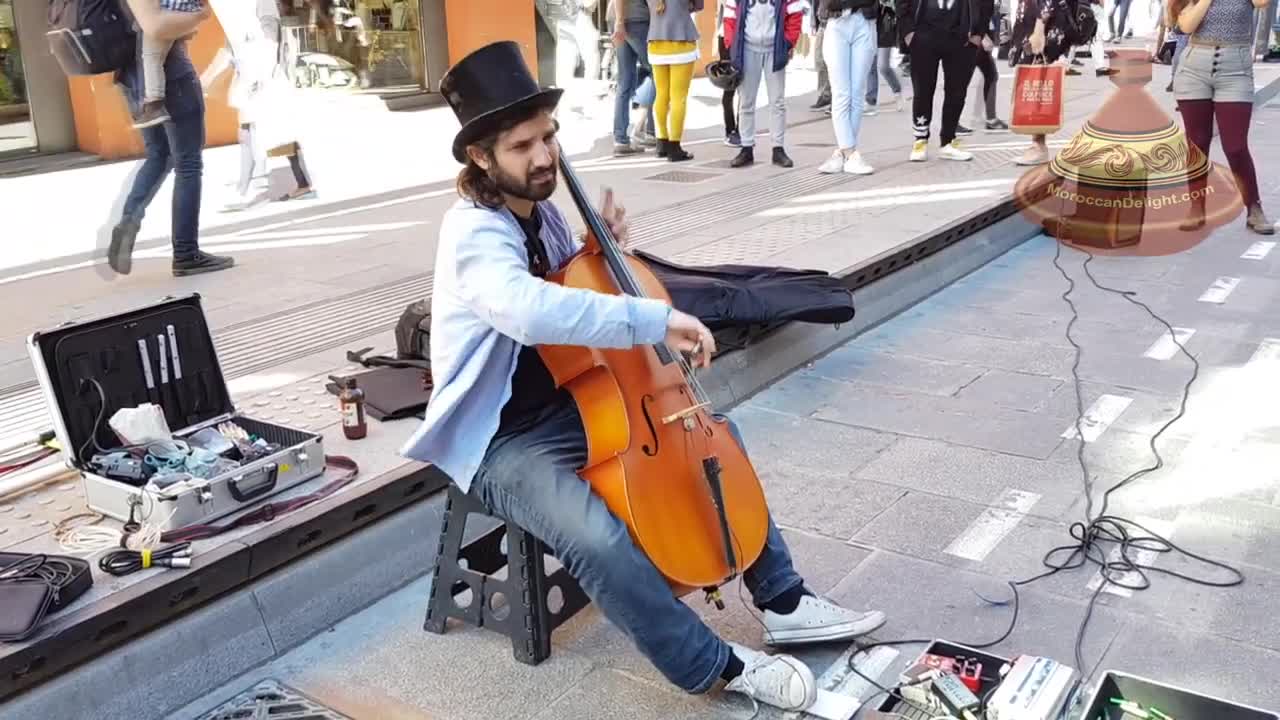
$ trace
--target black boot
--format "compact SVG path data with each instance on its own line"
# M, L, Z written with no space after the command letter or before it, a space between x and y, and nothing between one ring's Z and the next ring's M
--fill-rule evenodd
M669 141L664 139L657 139L656 151L657 157L668 158L669 148Z
M218 271L230 268L234 265L234 259L230 257L213 255L198 250L195 255L185 258L175 258L172 263L172 272L174 276L180 277Z
M730 167L735 168L745 167L754 163L754 156L753 147L742 147L737 155L730 161Z
M125 219L113 228L107 255L108 263L113 270L120 274L129 274L131 270L132 253L140 226L138 222Z
M694 156L683 149L679 141L668 141L668 152L667 157L670 162L680 162L692 160Z
M794 166L794 163L782 147L774 147L772 150L772 164L785 168L790 168Z

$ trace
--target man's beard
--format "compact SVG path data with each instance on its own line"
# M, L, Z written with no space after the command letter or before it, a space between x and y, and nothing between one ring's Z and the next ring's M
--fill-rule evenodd
M537 202L546 200L554 193L557 183L557 173L554 167L532 173L526 181L522 181L506 173L499 167L495 165L490 174L491 178L499 190L508 195L522 199Z

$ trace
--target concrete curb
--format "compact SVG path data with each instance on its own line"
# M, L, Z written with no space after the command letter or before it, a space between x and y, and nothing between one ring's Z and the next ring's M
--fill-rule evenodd
M283 655L338 622L432 571L445 498L438 492L331 544L85 664L29 690L0 707L0 720L40 717L73 719L87 717L85 709L91 707L93 720L159 720L249 670ZM854 291L857 314L854 320L838 328L793 323L722 359L702 378L716 405L726 411L800 366L907 309L1037 234L1039 229L1016 213ZM964 219L903 247L917 246L972 223ZM848 277L857 276L862 267L849 269Z

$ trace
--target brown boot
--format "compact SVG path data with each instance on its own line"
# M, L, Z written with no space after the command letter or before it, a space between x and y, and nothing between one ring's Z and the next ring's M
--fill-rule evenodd
M133 116L133 128L141 129L161 124L171 119L165 108L163 100L151 100L143 103L138 112Z
M1255 233L1263 235L1271 235L1275 233L1275 225L1266 217L1260 204L1256 204L1249 208L1246 223L1248 228Z

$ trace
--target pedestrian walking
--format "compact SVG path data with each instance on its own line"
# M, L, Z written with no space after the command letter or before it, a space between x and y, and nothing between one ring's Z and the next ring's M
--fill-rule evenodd
M206 92L218 76L230 68L234 72L228 102L238 113L238 140L241 153L240 174L237 186L238 197L223 209L229 212L244 210L256 204L258 199L250 196L252 180L260 169L265 172L267 156L287 157L295 183L295 188L277 199L283 201L311 198L315 193L305 162L297 131L301 121L293 114L292 91L283 62L281 20L277 0L210 0L227 39L227 47L220 51L201 76L201 83Z
M722 105L725 136L725 145L731 147L741 147L741 141L737 119L736 86L725 87L722 93ZM718 0L716 21L718 58L723 62L731 62L731 39L724 29L724 8L726 0Z
M973 91L971 107L971 122L974 127L984 127L987 132L1003 132L1009 130L1009 126L997 116L997 94L999 73L993 55L993 51L998 41L998 25L994 16L992 22L987 27L987 32L982 35L981 45L976 50L976 65L981 74L981 83L976 76L972 79Z
M1255 94L1253 64L1254 10L1266 7L1267 0L1172 0L1170 12L1189 39L1173 78L1174 92L1189 140L1207 156L1210 152L1215 118L1221 144L1247 210L1246 225L1253 232L1267 235L1274 234L1274 226L1263 212L1255 167L1248 145ZM1199 200L1194 200L1189 225L1196 228L1204 224L1204 197L1201 193Z
M1114 0L1107 18L1109 36L1106 42L1118 42L1125 37L1132 37L1132 29L1125 30L1132 0ZM1120 15L1117 29L1116 18L1117 11Z
M867 78L878 42L876 23L878 0L823 0L827 10L827 23L822 44L832 90L831 112L837 147L818 169L823 173L871 174L874 170L862 157L857 148L864 108Z
M1097 29L1089 41L1087 46L1089 50L1091 59L1095 69L1095 76L1102 77L1112 74L1109 62L1109 57L1102 37L1101 30L1105 13L1103 0L1079 0L1088 3L1094 17ZM1068 55L1069 61L1075 64L1075 55L1079 49L1086 45L1076 44L1070 48Z
M611 0L608 11L612 26L612 41L616 49L617 81L614 114L614 154L619 156L643 152L646 147L657 143L651 140L654 127L652 70L648 60L649 0ZM635 120L630 116L633 103L638 105Z
M742 76L738 94L738 115L741 149L729 165L736 168L754 164L756 105L762 76L766 85L771 118L772 164L786 168L794 167L794 163L785 150L786 116L786 68L802 29L804 8L800 0L724 0L724 30L726 41L730 46L731 62Z
M813 8L812 15L815 34L814 49L814 63L817 74L817 97L810 109L817 110L829 110L831 103L831 90L828 70L824 55L824 41L826 22L827 0L816 0L816 4Z
M879 75L884 78L894 96L894 111L903 110L902 82L891 62L892 51L898 41L896 13L893 0L879 0L877 23L877 53L868 72L867 83L867 108L863 115L870 116L878 114L879 96Z
M974 155L962 149L957 137L966 94L977 60L976 51L982 47L982 37L989 27L994 10L993 0L897 0L898 28L910 49L913 96L913 124L914 140L909 158L913 162L927 161L935 94L940 67L943 78L943 98L939 156L945 160L970 161Z
M687 111L687 101L695 63L699 56L697 44L699 35L691 14L703 10L705 0L653 0L650 4L649 59L653 67L656 89L654 108L658 145L658 156L676 162L692 160L694 156L682 148L681 144Z
M199 249L199 216L202 197L203 147L205 140L205 106L198 76L187 52L185 38L193 34L210 12L207 5L201 13L165 13L151 0L128 0L129 8L144 32L173 41L164 61L166 89L163 107L170 118L163 123L141 129L145 155L125 199L120 220L113 226L107 257L109 268L120 274L130 274L132 267L132 254L146 209L171 170L176 174L173 190L171 240L173 249L172 272L177 277L226 269L234 265L233 259L205 253ZM140 63L136 62L117 72L116 81L135 116L141 108L146 95Z

